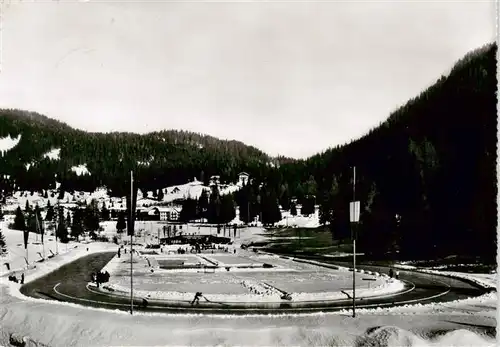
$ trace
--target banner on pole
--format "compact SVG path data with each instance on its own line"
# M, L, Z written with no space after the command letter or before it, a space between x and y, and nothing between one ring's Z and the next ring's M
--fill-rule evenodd
M127 217L127 235L134 235L135 220L136 214L136 208L137 196L138 190L137 185L134 184L132 188L132 192L133 197L132 198L130 192L128 193L126 197Z
M354 202L350 202L350 222L359 222L360 212L360 201L356 201Z
M44 230L43 221L42 219L40 224L39 220L40 221L38 218L39 214L37 216L37 222L40 234L41 234L41 243L44 244Z
M24 241L24 246L26 250L27 248L28 241L29 235L29 231L30 230L26 229L23 231Z

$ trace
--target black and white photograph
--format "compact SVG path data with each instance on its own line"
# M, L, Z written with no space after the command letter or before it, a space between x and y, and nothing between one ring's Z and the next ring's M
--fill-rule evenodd
M497 48L499 1L350 0L1 0L0 5L0 345L50 347L151 346L458 347L497 346L498 149Z

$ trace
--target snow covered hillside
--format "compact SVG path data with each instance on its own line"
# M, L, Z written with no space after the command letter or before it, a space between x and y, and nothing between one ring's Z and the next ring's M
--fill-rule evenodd
M15 147L19 142L21 139L21 135L19 135L15 138L13 138L9 136L7 137L0 138L0 156L2 156L8 151Z

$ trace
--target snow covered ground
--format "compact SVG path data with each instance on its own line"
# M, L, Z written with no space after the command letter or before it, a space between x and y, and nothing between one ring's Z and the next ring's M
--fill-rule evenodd
M471 281L485 288L490 288L494 289L498 288L498 273L489 274L491 273L464 273L453 271L445 271L430 269L422 268L418 268L415 266L403 264L395 264L393 267L402 269L418 271L431 274L460 278Z
M357 318L352 318L350 312L322 313L302 315L247 316L173 315L135 312L133 316L125 312L83 307L78 305L25 297L19 293L19 284L7 282L3 277L0 281L0 345L9 345L9 337L13 334L51 346L217 346L225 345L238 346L454 346L496 346L494 338L477 333L481 327L491 333L496 325L498 296L494 292L478 298L446 303L422 305L409 305L405 307L357 310ZM41 263L26 277L27 281L37 278L74 259L92 252L111 249L116 251L116 245L97 243L81 244L67 252ZM21 237L10 235L10 231L4 229L8 242L9 249L16 249Z

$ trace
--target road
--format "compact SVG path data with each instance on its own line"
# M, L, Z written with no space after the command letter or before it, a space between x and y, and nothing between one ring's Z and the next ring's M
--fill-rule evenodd
M24 295L52 300L71 302L87 306L130 311L130 298L109 293L98 291L88 285L91 273L99 271L114 257L115 252L108 252L88 255L65 265L53 272L21 287L21 291ZM300 303L293 302L273 303L225 303L200 300L199 305L192 306L188 301L149 300L147 307L141 307L142 298L134 298L134 310L176 313L244 314L305 313L323 311L335 311L351 308L352 303L350 299L331 301ZM484 291L477 287L459 280L445 278L438 276L408 271L400 271L400 279L406 282L408 288L403 292L394 296L384 296L361 299L357 299L356 308L383 307L417 303L442 302L482 295ZM388 267L363 265L359 267L367 270L387 273Z

